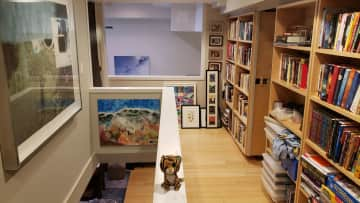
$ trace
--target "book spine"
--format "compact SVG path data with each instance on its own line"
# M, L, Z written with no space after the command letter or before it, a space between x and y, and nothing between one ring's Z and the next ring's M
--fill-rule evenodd
M353 82L353 80L355 73L355 69L352 69L349 74L347 82L345 88L344 93L341 103L340 107L341 106L342 108L346 108L345 107L349 93L351 87Z
M344 75L341 86L339 92L339 93L336 104L338 106L340 106L344 93L348 78L350 71L350 69L346 69Z
M342 49L341 46L342 40L344 33L346 21L349 14L347 13L346 13L342 15L341 24L339 35L336 42L336 50L340 51Z
M344 77L345 70L346 69L342 68L341 69L339 72L339 74L337 80L334 94L332 104L336 104L338 96L342 82L342 81Z
M360 203L356 199L349 194L337 180L333 180L336 178L332 177L329 177L327 186L343 201L347 203Z
M358 105L359 107L360 97L360 88L358 87L354 98L350 108L350 111L354 113L357 113Z
M360 72L356 71L355 75L354 76L354 80L353 80L351 88L350 88L348 97L346 103L345 108L349 110L352 102L354 99L354 97L359 86L360 76Z

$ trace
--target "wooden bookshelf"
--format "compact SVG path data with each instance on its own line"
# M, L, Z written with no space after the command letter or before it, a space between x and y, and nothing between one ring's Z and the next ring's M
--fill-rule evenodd
M275 49L276 48L287 49L300 51L309 52L311 51L311 47L298 46L292 45L278 44L274 44Z
M282 121L282 120L277 119L273 117L275 119L285 127L289 129L291 131L297 136L298 136L301 140L303 136L302 135L302 131L300 130L300 126L302 125L293 122L289 120Z
M288 89L293 92L305 97L307 93L306 89L303 89L295 87L290 84L289 84L284 81L274 78L272 80L273 84L274 83Z
M268 113L267 98L269 94L270 78L271 69L269 68L269 64L271 64L272 50L272 40L274 31L275 11L270 12L252 12L236 16L229 17L229 29L231 23L236 23L237 28L234 30L237 32L232 34L228 33L228 36L236 36L227 42L228 43L235 44L237 50L239 46L251 47L250 65L239 64L238 56L236 51L234 60L227 59L225 63L230 63L235 65L235 80L227 82L233 86L233 104L227 103L227 106L231 109L233 118L232 120L237 119L246 126L246 133L241 144L241 151L247 156L258 156L265 152L265 138L263 117ZM238 30L240 21L251 22L253 27L251 40L245 39L240 39ZM242 95L246 97L248 101L248 107L247 117L242 116L238 110L238 95ZM240 77L240 73L249 73L249 89L244 89L239 86ZM257 78L268 82L265 84L254 84Z
M349 58L356 59L360 59L360 54L358 53L344 52L331 49L328 49L318 48L314 51L317 53L329 55L333 56L337 56Z

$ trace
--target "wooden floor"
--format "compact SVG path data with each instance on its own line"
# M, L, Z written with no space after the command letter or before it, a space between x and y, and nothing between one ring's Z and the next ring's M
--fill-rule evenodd
M261 162L257 160L245 158L224 129L198 129L194 130L180 130L182 148L187 197L189 203L229 203L233 202L256 203L266 203L271 201L267 196L261 184L260 173L261 175ZM126 203L139 202L152 202L152 193L153 191L152 182L154 178L153 169L147 168L145 169L137 169L131 174L128 189L126 195Z

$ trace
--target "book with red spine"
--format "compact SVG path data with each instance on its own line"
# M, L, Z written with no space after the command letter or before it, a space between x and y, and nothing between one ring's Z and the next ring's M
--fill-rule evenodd
M355 74L356 70L355 69L351 69L350 74L349 72L349 77L347 82L346 85L344 92L344 94L342 98L341 105L339 105L343 108L345 108L348 96L349 96L349 94L352 84Z
M304 88L305 89L307 88L308 72L308 63L302 63L301 72L301 79L300 88Z
M339 72L340 68L338 67L340 66L334 65L334 68L332 78L330 85L329 90L327 101L328 103L332 103L334 96L335 88L337 84Z

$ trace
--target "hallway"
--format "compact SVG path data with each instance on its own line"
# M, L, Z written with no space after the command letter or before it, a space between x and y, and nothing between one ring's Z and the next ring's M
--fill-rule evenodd
M236 202L253 203L251 202L262 203L271 202L263 189L260 177L261 171L261 162L257 160L245 158L234 143L224 128L220 129L208 129L180 130L183 157L187 196L189 203L225 203ZM126 203L135 202L152 202L152 195L153 187L151 187L153 176L153 168L145 168L143 169L137 169L131 174L128 188L126 196Z

